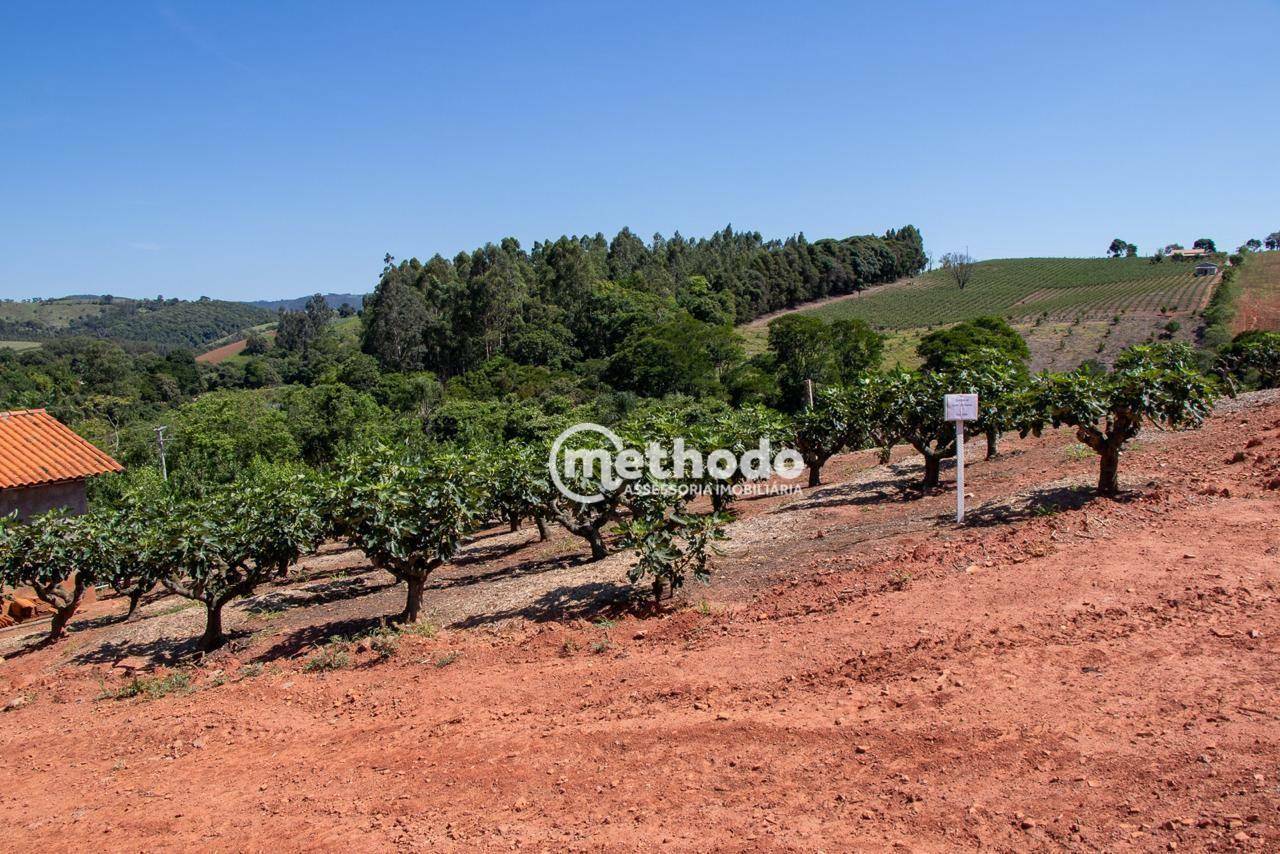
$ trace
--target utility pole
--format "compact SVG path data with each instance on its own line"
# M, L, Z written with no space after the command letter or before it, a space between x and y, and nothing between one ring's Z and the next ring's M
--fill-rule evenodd
M162 425L155 428L157 445L159 453L160 465L163 480L167 483L167 468L165 452L165 438L164 433L167 428Z

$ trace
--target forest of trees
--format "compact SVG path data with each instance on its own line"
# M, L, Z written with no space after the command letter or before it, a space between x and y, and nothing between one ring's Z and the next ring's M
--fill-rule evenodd
M828 296L845 294L922 271L927 261L920 232L911 225L876 236L808 241L802 234L783 241L765 241L759 233L725 229L704 240L656 236L647 244L626 228L609 241L601 234L536 243L528 253L511 237L448 260L438 255L424 263L413 259L396 264L390 256L376 291L365 301L363 348L387 371L431 370L444 379L464 373L496 355L553 370L599 360L599 371L619 387L643 391L660 386L666 391L697 391L663 384L670 378L635 375L630 358L617 358L620 353L664 354L719 367L725 360L729 327L762 314Z
M249 327L269 322L275 318L275 313L246 303L202 298L195 300L166 299L162 298L139 300L102 296L46 301L37 305L33 317L18 319L0 314L0 339L17 340L40 340L85 336L163 350L179 347L198 348ZM50 322L42 319L42 308L59 309L74 301L89 302L96 311L89 311L64 323Z

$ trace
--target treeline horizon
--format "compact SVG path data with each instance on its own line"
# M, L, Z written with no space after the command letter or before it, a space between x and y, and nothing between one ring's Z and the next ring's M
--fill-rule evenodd
M165 353L176 348L199 349L212 341L239 333L247 328L275 320L275 313L248 303L203 297L193 300L162 297L136 299L105 294L98 296L77 295L48 299L6 302L44 306L81 302L99 307L98 311L68 318L62 323L51 323L37 315L20 319L0 315L0 340L19 340L45 343L79 337L113 341L136 350L146 348Z
M678 345L693 338L723 339L727 328L772 312L826 297L847 294L921 272L928 263L919 229L909 224L882 234L808 240L802 233L782 240L765 240L759 232L725 228L704 239L656 235L647 243L625 227L610 241L601 233L536 242L528 252L512 237L446 259L438 253L425 262L413 258L397 262L388 254L380 281L364 305L363 349L387 371L431 370L444 379L462 374L499 355L519 363L561 370L585 361L610 360L648 336L655 347Z

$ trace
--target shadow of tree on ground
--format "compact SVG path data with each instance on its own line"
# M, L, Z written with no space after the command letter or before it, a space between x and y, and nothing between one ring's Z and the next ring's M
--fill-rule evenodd
M449 628L470 628L520 618L535 622L561 621L581 619L588 620L616 617L632 609L632 585L608 581L597 581L559 587L546 592L528 604L491 613L473 615L454 622Z
M191 663L203 657L204 653L197 649L198 633L188 637L177 638L163 637L147 641L130 641L105 642L92 649L83 651L71 659L80 664L113 663L124 658L145 658L156 664L168 666ZM252 633L246 630L234 630L227 633L228 641L220 650L234 650L244 647L252 638Z
M1063 511L1078 509L1100 497L1094 487L1076 484L1067 484L1047 487L1021 492L1011 496L990 500L965 513L965 526L987 527L1018 522L1037 517L1050 516ZM1117 500L1124 501L1137 497L1138 493L1118 495Z
M451 563L456 566L462 566L484 562L508 556L538 542L536 539L531 541L513 543L476 546L474 545L466 547Z
M501 579L512 580L580 566L592 562L582 555L565 555L527 561L507 567L498 568L488 571L448 578L441 576L428 583L428 589L451 589L471 586L489 581Z
M777 514L802 512L824 507L857 506L888 502L902 502L922 497L924 493L903 478L887 478L875 480L815 487L801 500L791 502L771 512Z
M348 639L366 634L384 625L389 625L392 621L385 615L349 618L300 628L290 632L276 643L255 657L253 661L257 663L267 663L283 658L294 658L305 652L337 639Z
M362 577L332 580L302 588L285 588L247 598L242 610L247 613L256 615L272 611L326 604L333 601L353 599L377 593L395 586L398 582L392 580L385 582L368 582Z

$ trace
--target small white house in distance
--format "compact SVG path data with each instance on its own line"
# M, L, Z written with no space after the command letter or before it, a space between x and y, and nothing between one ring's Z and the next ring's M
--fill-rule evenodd
M1172 250L1168 253L1170 258L1191 258L1202 257L1210 253L1204 248L1191 248L1189 249L1176 249Z
M1218 274L1220 268L1216 264L1209 262L1203 262L1196 265L1194 272L1194 276L1213 276Z

